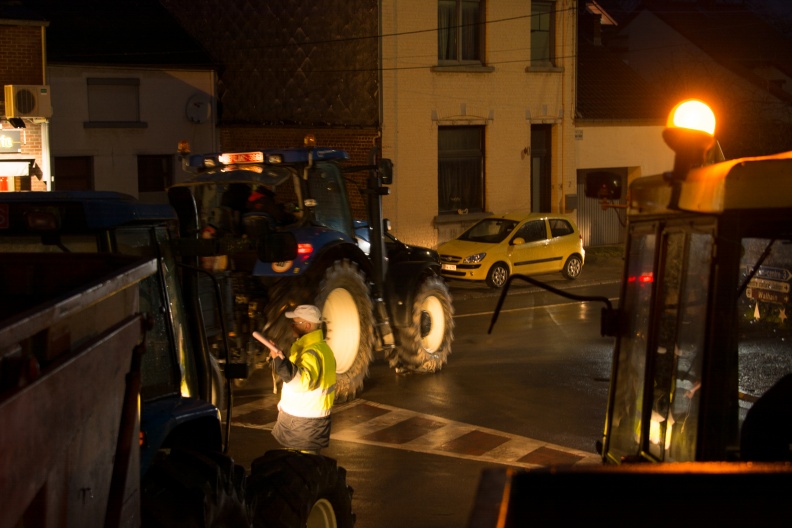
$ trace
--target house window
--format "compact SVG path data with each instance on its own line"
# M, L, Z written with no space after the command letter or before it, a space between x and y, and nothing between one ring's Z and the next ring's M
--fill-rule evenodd
M139 89L140 82L137 78L87 78L87 84L89 121L85 123L85 127L146 127L140 120Z
M59 157L57 156L53 158L53 190L58 191L87 190L94 190L93 158L90 156L77 156Z
M438 0L438 59L440 63L481 63L481 46L484 27L482 23L483 15L483 0Z
M138 192L163 192L172 184L173 178L173 156L169 154L167 155L142 155L138 156Z
M531 63L532 67L549 67L554 65L555 55L554 57L555 39L554 29L555 23L555 1L542 1L532 0L531 5Z
M450 214L484 212L484 127L480 126L450 127L439 127L438 142L438 214Z

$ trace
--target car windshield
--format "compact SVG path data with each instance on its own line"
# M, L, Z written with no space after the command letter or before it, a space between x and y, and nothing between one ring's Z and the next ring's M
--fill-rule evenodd
M499 218L483 219L460 236L458 240L492 243L498 243L504 240L514 229L518 223L517 221Z

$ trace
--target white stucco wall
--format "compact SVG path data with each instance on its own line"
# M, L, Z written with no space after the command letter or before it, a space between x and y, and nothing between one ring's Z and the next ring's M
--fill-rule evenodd
M108 68L77 66L48 66L48 76L52 94L53 114L50 127L50 142L51 156L92 156L94 160L94 182L96 190L114 190L138 197L137 155L174 154L174 182L181 181L184 177L176 161L176 151L179 140L189 140L195 152L207 152L215 150L214 110L206 122L196 123L189 119L186 112L188 100L195 94L206 94L214 101L215 90L214 73L208 70L162 70L142 68ZM92 77L103 78L136 78L140 80L139 91L140 121L146 123L146 128L85 128L84 123L89 121L87 79ZM165 198L146 196L152 199Z
M631 178L661 173L673 169L674 152L665 144L662 138L663 125L630 126L626 125L598 126L589 126L581 125L576 128L575 155L575 165L579 169L614 168L624 167L630 169L629 173Z

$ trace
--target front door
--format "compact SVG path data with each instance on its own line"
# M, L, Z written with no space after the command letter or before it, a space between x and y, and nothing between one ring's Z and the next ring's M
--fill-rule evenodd
M522 225L510 240L511 259L513 266L514 273L529 275L553 271L558 268L560 256L553 255L553 247L549 242L545 219L530 220Z
M551 141L551 125L531 125L531 212L551 212Z

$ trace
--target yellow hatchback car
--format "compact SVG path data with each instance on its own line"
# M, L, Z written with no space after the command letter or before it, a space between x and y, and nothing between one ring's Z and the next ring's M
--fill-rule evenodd
M581 273L585 260L582 238L575 223L565 216L542 213L512 213L481 220L457 238L440 245L437 250L441 261L441 273L445 278L472 281L484 281L492 288L501 288L511 274L532 275L559 272L567 279L575 279Z

